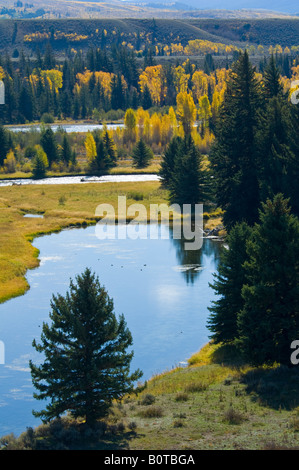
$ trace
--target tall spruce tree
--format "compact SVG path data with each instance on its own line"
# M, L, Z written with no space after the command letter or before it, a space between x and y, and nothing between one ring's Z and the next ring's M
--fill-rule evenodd
M138 168L144 168L149 165L149 164L153 157L153 153L150 147L145 143L143 139L140 139L136 144L133 149L133 156L132 154L133 161L133 165L137 167Z
M162 183L165 187L169 187L174 172L175 164L176 159L181 147L183 143L183 138L176 136L171 139L165 151L162 159L160 168L159 172L159 176L161 179Z
M244 264L246 275L246 283L243 287L242 294L244 301L244 306L238 316L238 325L239 335L238 344L245 359L253 365L272 364L276 362L281 364L290 365L290 346L293 340L298 339L299 335L299 219L291 214L288 202L280 193L274 198L263 204L260 213L260 222L256 224L252 232L252 236L247 245L248 260Z
M33 413L47 422L68 412L75 418L85 418L87 425L92 427L98 419L106 415L113 401L134 390L134 382L143 375L139 369L131 374L130 369L133 352L126 351L132 344L132 335L128 329L123 314L117 320L114 310L114 306L105 289L101 286L97 277L87 268L82 275L76 276L76 284L71 279L70 288L65 297L58 295L53 297L51 303L50 324L44 323L40 343L33 341L33 345L38 352L44 354L44 362L37 366L30 360L30 366L33 384L38 392L34 395L37 400L48 400L45 410Z
M202 203L206 200L207 196L208 178L208 172L202 168L202 160L201 155L190 134L183 139L177 141L178 146L174 153L174 158L173 169L169 173L170 178L167 187L169 190L169 198L171 203L176 203L180 205L186 204L190 204L194 207L195 204Z
M57 160L58 156L57 144L54 133L51 127L48 127L41 132L41 137L40 142L47 156L49 164L50 165Z
M264 71L263 77L264 87L264 95L268 98L272 98L282 94L283 88L280 79L280 72L276 64L275 57L271 55L270 59Z
M260 195L261 200L265 202L268 198L272 199L276 193L282 193L288 196L290 187L289 168L292 161L296 158L291 145L292 140L290 124L291 120L291 112L290 105L282 96L274 96L266 102L264 112L260 114L259 121L259 129L257 133L257 140L258 144L257 149L259 172Z
M4 126L0 125L0 166L3 166L4 160L9 150L9 141L8 137L7 132Z
M217 298L209 309L211 314L208 320L208 329L212 332L211 339L216 343L233 343L238 337L238 329L237 318L244 305L244 300L242 296L242 289L246 279L244 265L245 262L248 258L246 248L246 244L250 237L252 228L243 222L235 225L229 233L226 241L229 248L223 247L220 256L220 261L217 272L214 276L214 283L210 285L215 292Z
M258 112L261 98L259 84L255 76L255 70L250 63L246 50L233 65L227 85L224 102L221 108L217 124L216 137L210 156L215 184L215 195L217 204L225 211L223 218L225 226L229 229L237 222L245 221L251 225L258 219L259 193L258 174L256 156L256 143L255 138Z
M280 73L273 56L270 59L265 71L263 80L264 84L263 92L264 100L264 105L263 109L259 114L259 122L257 136L257 142L259 173L260 192L261 200L265 202L267 198L272 199L276 193L282 193L288 198L290 198L290 204L294 213L299 215L298 194L298 189L299 165L297 155L299 155L299 146L297 136L299 131L298 112L297 106L290 103L287 94L283 94L283 89L281 84Z

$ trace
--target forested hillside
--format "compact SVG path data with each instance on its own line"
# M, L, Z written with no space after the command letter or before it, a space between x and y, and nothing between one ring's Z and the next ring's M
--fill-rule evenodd
M53 48L59 52L73 47L83 49L90 47L99 47L105 34L105 44L122 43L127 43L138 50L142 45L147 45L179 43L186 46L190 40L200 39L219 43L240 45L249 44L272 46L279 44L284 47L298 46L299 42L299 19L223 20L219 19L201 20L167 20L150 18L152 19L106 19L80 20L76 19L48 20L41 19L25 20L15 20L10 19L0 20L0 50L12 51L16 48L22 48L34 51L38 45L42 50L49 40Z

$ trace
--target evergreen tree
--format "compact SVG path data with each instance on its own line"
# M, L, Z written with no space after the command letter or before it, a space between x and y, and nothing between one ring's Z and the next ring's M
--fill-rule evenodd
M32 170L33 178L36 179L41 179L46 177L46 174L48 166L48 160L46 154L40 146L36 146L34 150L34 155L32 161Z
M23 120L32 121L34 116L34 107L32 91L30 85L26 82L28 81L24 80L19 97L19 107L20 119Z
M282 94L283 89L282 85L280 81L280 72L276 65L275 59L273 55L272 55L265 69L263 78L264 84L264 93L267 98L272 98Z
M152 100L149 88L147 84L146 84L143 91L142 96L142 107L145 111L146 110L152 107Z
M102 173L106 172L109 167L110 159L108 153L101 136L96 136L95 140L96 144L96 157L94 161L94 171L97 172Z
M107 153L108 158L106 166L108 168L110 168L116 165L117 155L117 153L115 145L113 139L110 135L107 129L106 129L103 134L103 143Z
M214 175L216 203L224 210L223 222L228 230L238 222L245 221L252 225L258 219L259 195L258 174L256 156L256 131L258 111L260 107L260 96L259 85L255 77L255 70L251 65L246 50L233 65L225 96L224 102L220 110L216 131L216 139L210 155L211 162Z
M201 156L191 136L189 135L183 139L175 156L174 167L168 187L169 191L169 198L171 203L176 203L180 205L189 204L194 205L205 201L207 196L206 192L207 184L207 174L201 167Z
M62 146L61 151L61 158L64 163L68 165L69 163L72 159L72 152L68 137L66 133L64 133L63 138Z
M265 202L268 198L272 199L276 193L282 193L289 197L289 169L290 163L295 159L295 155L291 147L292 142L290 125L291 119L291 113L290 104L285 101L283 97L273 96L267 103L263 114L260 114L260 118L259 129L257 133L258 151L260 195L261 200Z
M207 324L212 333L211 337L215 343L229 343L235 341L238 337L238 327L237 322L238 314L242 309L244 305L244 301L242 295L242 289L246 279L245 274L244 264L247 259L246 243L250 238L252 229L244 222L235 225L229 233L226 241L228 248L222 247L217 273L214 276L214 283L210 285L214 290L218 300L213 301L209 310L211 314Z
M5 126L0 125L0 166L3 166L4 160L9 150L9 141L8 137L7 132L4 127Z
M132 154L133 161L133 165L137 167L138 168L144 168L149 165L150 162L153 157L153 153L151 149L146 144L143 140L144 139L140 139L136 144L133 150L133 156Z
M165 187L169 187L174 171L176 159L180 151L181 147L183 143L183 139L177 135L176 137L172 138L166 149L166 150L163 156L159 172L159 176L161 179L162 183Z
M54 133L51 127L47 127L49 128L44 129L41 134L41 140L40 138L41 145L47 156L50 167L52 163L56 161L58 156L57 151L57 144L56 142Z
M139 369L130 374L130 364L134 353L126 351L132 344L132 336L128 329L123 314L117 320L114 310L113 301L109 297L106 291L100 284L98 278L87 268L82 275L76 276L76 284L71 279L70 288L65 297L58 295L52 297L50 319L51 325L44 323L41 338L40 345L34 340L33 345L38 352L44 354L46 360L40 365L35 365L30 360L30 366L33 384L39 393L35 393L35 398L39 400L48 400L45 410L33 413L47 422L63 414L68 411L74 418L85 418L86 424L92 427L98 419L106 415L113 400L121 398L124 394L133 392L134 382L140 378L142 374Z
M251 238L247 245L248 260L244 264L247 279L242 291L244 306L238 317L239 338L238 343L245 359L253 365L272 364L276 362L281 364L290 365L290 346L293 340L299 337L299 219L291 214L288 202L280 193L274 197L273 201L269 200L263 204L260 213L260 222L254 226Z

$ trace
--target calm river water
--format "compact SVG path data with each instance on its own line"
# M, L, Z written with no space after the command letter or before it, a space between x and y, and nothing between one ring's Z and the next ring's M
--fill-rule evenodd
M43 322L47 322L52 294L65 294L69 287L69 280L82 273L87 266L98 275L100 281L113 299L116 315L123 313L133 337L134 357L131 368L141 368L144 373L143 380L149 379L153 375L171 369L188 358L209 340L207 327L208 309L215 292L208 286L217 267L220 243L206 238L200 251L184 251L183 240L173 240L168 226L156 227L158 239L148 239L148 226L143 226L144 238L130 239L98 240L95 227L67 230L35 239L33 244L40 250L40 267L27 273L30 290L23 296L11 300L0 306L0 339L5 346L5 364L0 366L0 436L13 432L17 435L26 430L26 426L37 426L39 422L32 414L32 409L40 409L46 405L33 399L33 390L28 363L30 358L36 363L42 359L32 346L32 341L35 337L39 342Z

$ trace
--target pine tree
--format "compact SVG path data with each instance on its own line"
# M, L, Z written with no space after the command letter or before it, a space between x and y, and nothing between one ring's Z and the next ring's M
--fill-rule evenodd
M220 110L216 131L216 139L210 155L211 165L214 174L215 192L217 205L224 210L223 222L228 230L238 222L245 221L252 225L258 219L259 195L258 173L256 155L256 131L258 111L260 107L260 92L259 85L255 77L255 69L251 66L246 50L233 65L225 96L224 102Z
M212 332L211 339L216 343L232 343L238 336L238 327L237 322L238 314L242 309L244 305L244 301L242 295L242 289L246 279L245 274L244 264L247 259L246 243L250 238L252 229L244 222L235 225L229 233L226 241L228 248L222 247L217 273L214 276L214 283L210 285L217 296L217 300L213 301L212 306L208 309L211 313L208 323L208 329Z
M187 204L191 204L194 208L194 205L205 201L207 196L206 193L206 172L201 169L201 156L198 149L194 143L193 138L189 135L184 138L179 148L175 158L174 167L169 185L169 198L171 203L176 203L180 205Z
M50 166L54 162L58 159L58 156L57 145L54 133L51 127L47 127L46 129L42 130L40 142L47 156L48 161Z
M174 171L175 166L175 162L178 154L183 143L183 139L177 135L176 137L172 138L166 149L166 150L163 156L159 172L159 176L161 179L162 183L165 187L169 187Z
M61 153L61 158L64 163L68 165L69 163L72 159L72 152L68 137L66 133L64 133L63 138Z
M272 364L276 362L281 364L290 365L290 346L293 340L299 337L299 219L291 214L288 202L280 193L274 198L263 204L260 213L260 221L255 226L252 232L252 236L247 245L248 260L244 264L246 275L246 283L243 287L242 294L244 301L244 306L238 317L239 338L238 343L244 358L253 365Z
M144 168L149 165L150 162L153 157L153 153L151 149L146 144L143 140L144 139L140 139L136 144L133 150L133 156L132 154L133 161L133 165L137 167L138 168Z
M107 163L105 167L110 168L116 165L117 155L115 144L113 139L110 135L107 129L106 129L103 134L103 143L105 147L108 157Z
M291 146L291 131L290 127L291 117L291 113L290 104L286 102L283 97L273 96L267 103L263 114L260 113L260 118L259 129L257 133L258 150L257 152L258 158L259 174L260 194L261 200L265 202L268 198L272 199L276 193L282 193L289 197L289 170L290 162L296 158Z
M52 297L50 317L51 324L44 323L40 343L33 341L34 348L45 357L44 362L40 365L35 365L30 360L30 366L33 384L37 391L33 396L39 400L48 400L46 408L38 412L34 411L34 415L40 417L47 422L68 412L75 418L85 418L86 424L92 427L98 419L106 415L113 400L121 398L124 394L132 392L134 388L134 382L140 378L142 374L140 370L130 373L130 364L134 353L126 351L132 344L132 336L128 329L123 314L117 320L114 310L113 302L106 291L100 284L98 279L88 268L82 274L76 277L76 283L71 280L69 290L65 297L58 295Z
M145 111L146 110L152 107L152 100L149 88L147 84L145 84L144 89L142 95L142 107Z
M9 150L9 142L7 132L4 127L5 126L0 125L0 166L3 166L4 160Z
M46 153L44 151L41 146L35 146L34 151L34 156L32 160L32 170L33 178L36 179L41 179L46 177L46 174L48 166L48 161Z
M282 94L283 89L282 85L280 81L280 72L276 64L275 59L273 55L271 55L270 59L265 69L263 78L264 84L264 95L268 98L272 98Z

